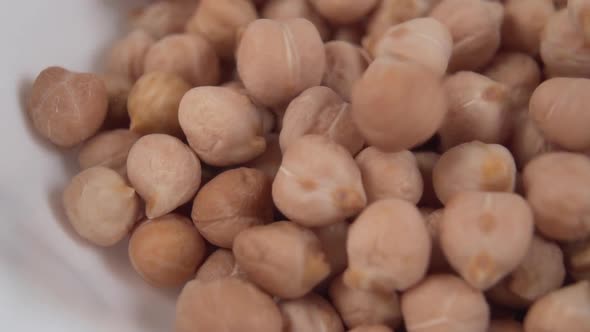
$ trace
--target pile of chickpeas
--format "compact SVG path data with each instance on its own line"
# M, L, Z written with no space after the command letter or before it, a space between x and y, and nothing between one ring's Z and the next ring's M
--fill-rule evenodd
M176 307L175 332L511 332L590 332L590 0L261 0L173 0L154 2L129 14L130 32L112 46L102 74L80 73L53 66L40 73L31 90L28 113L39 134L61 148L78 148L80 171L63 190L63 206L74 230L96 246L110 247L129 237L129 259L136 272L153 287L183 288Z

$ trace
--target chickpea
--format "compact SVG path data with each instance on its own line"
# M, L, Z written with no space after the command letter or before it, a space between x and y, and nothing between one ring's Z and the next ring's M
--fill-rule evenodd
M302 136L312 134L324 136L344 147L353 155L359 152L364 145L364 141L353 122L349 103L343 101L340 96L328 87L317 86L306 90L292 101L287 108L283 118L282 128L280 132L279 141L283 153L295 142Z
M133 12L131 16L131 26L136 29L145 31L151 35L154 39L160 39L168 35L182 32L186 23L195 7L194 3L188 1L182 2L156 1L141 8Z
M315 26L310 22L304 19L297 18L277 21L265 19L255 21L248 25L243 34L237 52L237 66L239 74L246 88L251 96L264 105L274 107L288 103L293 98L306 89L320 84L325 71L326 57L321 38Z
M386 326L382 325L364 325L357 327L348 331L349 332L394 332L393 330Z
M322 84L332 89L342 97L346 101L350 103L353 86L362 76L369 64L370 60L368 55L359 47L349 42L343 41L332 41L325 44L326 58L326 70L323 79Z
M386 293L382 293L367 291L347 286L343 281L342 277L337 277L331 284L329 292L330 299L342 318L346 326L351 329L364 325L375 324L382 324L391 327L395 327L401 324L402 318L398 296L396 292Z
M453 38L453 51L448 70L452 72L463 70L476 70L480 69L490 62L500 45L501 37L501 26L503 19L503 7L500 3L489 1L455 0L443 0L431 10L430 16L438 20L447 27Z
M282 159L282 154L279 143L279 136L276 134L270 134L265 137L266 139L266 148L265 152L256 158L252 160L245 164L246 167L254 168L261 171L273 181L280 167Z
M349 223L345 221L341 221L341 222L323 227L313 228L312 230L316 235L320 241L322 248L331 267L331 275L337 275L343 272L347 268L348 260L346 249L346 245L349 228Z
M104 166L115 170L122 175L125 176L127 172L126 169L127 156L131 148L140 137L138 134L125 129L119 129L108 131L101 133L84 143L79 152L78 159L79 166L82 170L97 166Z
M353 23L359 21L373 9L377 6L378 0L367 0L363 1L349 0L310 0L311 4L315 7L319 14L326 18L330 22L337 25L341 25Z
M261 17L275 20L284 19L303 18L308 20L315 25L323 40L327 41L331 34L330 27L325 21L315 10L307 0L268 0L264 5L261 12Z
M355 215L365 207L367 201L361 178L361 174L354 160L346 149L325 137L316 135L306 135L294 142L284 154L281 166L273 183L272 196L276 206L288 219L307 227L317 227L333 224ZM322 156L322 158L309 159L310 156Z
M437 209L439 210L428 211L420 210L423 216L428 230L431 237L431 242L432 242L429 266L429 271L434 272L447 272L452 271L442 249L440 241L441 225L444 213L444 209Z
M356 84L353 90L352 103L352 112L355 123L368 144L384 151L393 152L412 148L426 141L434 135L441 125L447 111L446 97L439 76L433 72L420 65L409 62L400 62L387 57L374 60L363 76Z
M286 299L294 299L304 296L330 274L330 266L322 249L320 241L312 231L290 222L283 221L261 226L256 226L248 228L239 233L234 241L233 251L239 265L247 275L249 280L273 295Z
M145 59L148 51L155 42L155 40L146 32L142 30L134 30L124 37L115 42L108 55L106 67L109 72L128 78L132 82L134 82L143 75Z
M229 277L236 277L246 279L245 273L239 267L231 250L223 249L218 249L210 255L198 269L195 279L200 281L207 282Z
M108 97L108 110L104 125L110 128L121 128L129 126L129 117L127 109L127 100L133 84L127 77L120 75L107 73L101 76L102 80L105 85Z
M140 215L140 201L134 189L128 186L123 178L113 170L103 167L95 167L84 170L74 177L63 192L63 205L67 216L75 231L82 237L95 245L107 247L115 245L125 237Z
M512 271L517 268L526 256L533 237L534 225L533 214L526 201L516 194L508 193L464 192L454 196L445 207L440 227L440 245L446 257L455 270L474 288L485 290L491 287Z
M108 104L108 97L105 85L100 78L93 74L79 73L72 72L60 67L49 67L40 73L33 84L28 101L27 110L35 129L40 135L59 147L72 147L93 136L99 129L103 123L107 114Z
M383 199L392 198L402 199L415 204L420 200L423 190L423 182L415 156L408 150L392 153L383 152L373 147L368 147L359 153L356 158L357 163L361 172L363 182L368 201L370 203Z
M336 311L329 302L320 296L313 293L311 293L299 299L284 301L278 304L282 314L285 327L284 332L308 332L312 331L333 332L344 332L344 328L341 319Z
M552 292L546 295L535 303L528 312L525 318L524 324L524 328L526 332L550 331L587 332L590 328L590 282L584 281L560 289Z
M178 76L164 72L151 72L144 75L135 83L129 95L128 104L128 110L131 121L131 130L143 135L158 133L171 135L181 137L182 133L178 118L178 109L182 98L186 92L190 90L190 85Z
M368 290L384 292L391 292L395 290L405 290L419 282L424 277L428 267L431 249L431 239L424 221L417 208L407 201L396 199L379 200L370 205L364 210L350 227L347 243L347 251L349 259L349 265L344 274L344 281L348 286Z
M590 236L590 220L588 216L590 209L590 161L586 155L563 152L546 153L536 158L527 164L524 170L523 177L526 197L534 212L536 226L540 232L548 238L556 240L569 241L579 240Z
M569 0L567 5L569 16L571 20L587 42L590 41L590 1L586 0Z
M248 282L235 278L224 278L206 282L194 280L185 286L181 293L176 306L176 315L175 332L214 331L239 332L247 331L268 332L282 332L283 323L280 311L270 296L266 294Z
M152 134L140 138L130 150L127 159L127 171L130 182L140 195L146 202L146 214L149 219L157 218L169 213L193 198L201 183L201 170L200 161L191 149L175 137L162 134Z
M504 6L504 20L502 26L502 45L505 49L523 52L533 55L538 54L540 45L542 31L549 19L555 12L555 8L552 0L506 0Z
M445 204L456 194L467 191L514 192L516 177L516 167L512 155L505 147L495 144L487 144L476 141L464 143L450 149L442 155L433 170L433 182L435 191L440 201Z
M228 166L247 162L261 155L266 150L266 142L263 136L263 125L260 113L248 97L229 88L219 87L200 87L190 90L182 99L179 110L179 121L190 145L203 161L214 166Z
M433 152L418 152L414 154L417 164L419 170L423 181L423 193L419 203L420 206L437 207L441 205L441 203L438 199L434 190L433 181L433 171L436 164L440 158L440 154Z
M428 277L418 285L403 294L401 300L401 308L408 332L486 332L489 322L489 308L483 295L480 291L472 288L462 280L452 275L446 274L432 275Z
M567 265L569 274L576 280L580 281L585 280L590 281L590 238L588 238L583 240L566 244L564 249L567 260Z

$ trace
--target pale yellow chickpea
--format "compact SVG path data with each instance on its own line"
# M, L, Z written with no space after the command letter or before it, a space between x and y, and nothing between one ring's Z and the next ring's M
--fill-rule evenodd
M506 0L504 4L504 20L502 26L502 47L509 50L524 52L535 56L539 51L542 31L549 19L555 12L555 8L552 0Z
M245 164L244 166L257 169L261 171L267 175L273 181L278 171L282 161L282 152L280 148L279 139L278 134L270 134L266 136L266 149L261 155L250 161Z
M344 328L339 315L329 302L317 294L311 293L298 299L283 301L279 303L279 307L282 313L284 324L285 325L284 332L308 332L312 331L333 332L344 332Z
M353 85L360 79L370 62L369 56L359 47L349 42L335 40L337 41L331 41L325 44L326 58L326 70L322 82L323 85L332 89L342 97L346 101L350 103Z
M373 9L377 6L378 0L366 0L362 1L352 0L310 0L311 4L315 7L319 14L326 18L330 22L336 25L341 25L353 23L359 21Z
M207 258L199 268L194 279L205 282L212 281L228 277L236 277L246 279L245 273L240 269L231 250L223 249L217 249Z
M518 322L510 320L492 320L488 329L487 332L525 332L522 326L523 325Z
M346 221L341 221L341 222L327 226L314 228L312 230L321 242L322 248L331 267L331 276L337 275L343 272L347 266L348 260L346 249L346 244L350 224Z
M578 241L569 243L564 246L564 252L567 259L567 266L569 274L575 279L579 281L586 280L590 281L590 238Z
M417 163L423 182L423 193L418 206L437 207L441 205L441 204L436 195L433 184L433 171L436 164L440 158L440 154L433 152L416 152L414 155L416 159Z
M135 82L143 73L146 54L155 41L148 33L143 30L134 30L124 37L114 43L107 57L106 67L109 72L126 77L132 82Z
M127 103L128 97L133 85L132 81L126 76L110 73L106 73L101 76L106 88L108 97L108 112L104 123L104 127L111 128L121 128L129 126L129 117L127 107Z
M331 34L330 27L320 15L316 11L308 0L267 0L261 10L261 17L275 20L280 19L303 18L308 20L314 24L324 41L328 40Z
M573 21L580 34L582 34L586 41L590 41L590 1L586 0L569 0L567 4L570 19Z
M127 129L117 129L115 130L102 132L84 143L79 152L78 157L78 161L79 165L82 170L97 166L102 166L110 168L125 176L127 172L126 167L127 157L130 149L141 136Z
M133 28L143 30L150 34L154 39L160 39L168 35L182 32L186 23L190 17L195 8L195 3L187 1L169 2L171 1L154 1L154 2L132 12L130 16L130 23Z
M349 332L394 332L392 329L386 326L382 325L362 325L348 331Z

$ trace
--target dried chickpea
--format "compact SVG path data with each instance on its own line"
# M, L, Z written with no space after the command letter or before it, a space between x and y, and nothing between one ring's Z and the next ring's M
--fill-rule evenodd
M562 331L575 332L586 332L590 330L590 282L584 281L557 290L548 294L536 302L527 313L524 323L524 331L529 332Z
M464 192L456 195L446 204L443 214L440 227L440 245L451 266L474 288L485 290L491 287L512 271L517 268L526 256L533 237L534 226L533 213L525 200L516 194L508 193Z
M280 167L282 159L282 153L280 147L279 140L279 136L276 134L270 134L266 136L266 148L265 152L256 158L252 160L245 164L245 167L248 167L260 170L273 181Z
M357 218L350 228L347 243L347 251L349 259L349 265L344 274L344 281L348 286L368 290L384 292L391 292L395 290L405 290L419 282L424 277L428 267L431 249L431 239L422 216L416 207L407 201L396 199L387 199L378 201L368 206Z
M382 325L362 325L348 331L349 332L394 332L392 329L386 326Z
M539 51L542 31L549 19L555 12L555 8L552 0L506 0L504 4L504 20L502 26L502 45L505 49L527 53L535 56Z
M243 34L237 52L237 66L240 77L250 95L264 105L274 107L290 102L293 98L306 89L320 84L325 70L326 58L322 40L315 26L311 22L297 17L296 19L276 20L260 19L249 24Z
M416 205L422 196L423 188L423 180L415 157L411 152L406 150L392 153L383 152L373 147L367 147L358 154L355 159L361 172L363 183L369 204L381 199L394 198L403 199Z
M331 284L329 291L330 298L333 304L348 328L352 329L362 325L377 324L382 324L391 327L397 327L402 322L402 317L400 309L399 298L396 292L385 293L372 292L349 287L343 281L342 277L337 277Z
M103 132L84 143L79 152L78 157L78 161L79 165L82 170L97 166L102 166L110 168L125 176L127 172L126 169L127 156L131 148L140 137L139 135L131 131L124 129L115 130Z
M266 294L253 285L237 278L224 278L206 282L196 280L188 283L183 289L176 306L176 313L175 332L213 331L236 332L283 332L283 322L280 311L270 296Z
M347 266L348 260L346 249L346 245L349 228L349 223L345 221L341 221L341 222L327 226L314 228L312 230L316 235L320 241L322 248L331 267L331 275L337 275L343 272Z
M586 280L590 281L590 238L583 240L574 242L566 244L564 248L566 259L567 257L567 266L569 274L575 279L579 281Z
M146 202L146 216L151 219L165 215L192 199L200 186L201 180L201 170L200 161L191 149L175 137L162 134L152 134L140 138L130 150L127 159L127 171L129 180L138 193Z
M115 42L108 55L106 67L109 72L128 78L132 83L142 76L144 68L145 58L148 51L155 42L155 40L146 32L142 30L134 30L124 37Z
M310 293L304 297L297 299L279 302L279 307L282 313L284 324L285 325L284 332L308 332L312 331L331 332L344 332L344 328L341 320L337 312L328 301L316 294Z
M548 142L544 137L526 111L525 111L515 117L514 125L510 147L516 163L519 169L523 169L528 163L536 157L542 154L556 150L556 146Z
M510 320L492 320L488 329L487 332L524 332L522 325L518 322Z
M156 1L131 13L130 21L132 28L143 30L150 34L154 39L160 39L168 35L182 32L186 23L195 7L194 3L188 1L182 2Z
M390 58L379 58L372 63L353 89L352 102L352 112L355 123L368 144L385 151L394 152L412 148L426 141L434 135L441 125L447 111L446 97L439 76L433 72L416 63L396 61Z
M196 274L195 279L199 281L206 282L212 281L228 277L236 277L246 279L245 274L239 267L231 250L223 249L218 249L208 257L199 268Z
M346 101L350 103L353 86L362 76L369 64L370 60L367 54L359 47L349 42L343 41L331 41L325 44L326 58L326 68L322 82L323 85L332 89L342 97Z
M261 17L264 18L276 20L282 19L303 18L308 20L315 25L323 40L327 41L331 34L330 27L321 16L317 13L308 0L268 0L264 5L261 11Z
M477 191L510 192L514 191L516 179L516 167L512 155L505 147L495 144L487 144L476 141L464 143L450 149L442 155L433 170L433 183L436 194L440 201L445 204L456 194L466 191Z
M282 128L280 132L279 141L283 154L295 142L301 137L307 135L320 135L328 138L334 142L343 146L353 155L359 152L364 145L364 141L353 122L349 103L345 102L338 94L328 87L318 86L306 90L292 101L287 108L282 121Z
M101 76L102 79L105 85L108 97L108 112L104 124L106 127L113 128L129 127L129 117L127 109L127 103L129 94L132 88L133 84L128 77L120 75L107 73Z
M440 154L433 152L418 152L414 154L423 182L423 193L419 203L420 206L437 207L441 205L440 201L438 199L434 190L433 181L433 171L436 164L440 158Z
M524 169L523 178L526 197L534 212L536 226L541 233L551 239L566 241L580 240L590 236L590 181L590 159L585 155L563 152L555 152L542 155L530 161Z
M178 118L178 109L182 98L186 92L190 90L190 85L177 75L164 72L151 72L143 75L134 85L129 95L127 107L131 121L131 130L143 135L158 133L171 135L181 137L182 133Z
M66 214L75 231L82 237L94 244L106 247L115 245L126 236L140 215L140 200L134 189L128 186L123 178L113 170L103 167L94 167L83 171L74 177L63 192L63 203Z
M290 222L283 221L261 226L256 226L248 228L239 233L235 239L233 249L235 257L239 265L247 275L249 280L271 294L286 299L294 299L304 296L330 274L330 266L322 249L320 241L312 231Z
M569 15L570 18L578 30L583 36L586 41L590 41L590 1L586 0L569 0L567 4Z
M204 240L188 218L175 214L169 214L158 218L144 222L132 233L129 244L129 257L134 268L148 283L157 287L174 287L181 286L193 278L195 272L204 260L206 247Z
M94 135L102 125L107 115L108 103L108 97L105 85L99 77L93 74L80 73L72 72L60 67L49 67L40 73L33 84L28 101L27 110L34 127L39 134L53 143L61 147L73 147Z
M350 153L343 147L323 136L313 135L306 135L295 141L289 148L283 156L282 163L273 183L272 194L275 205L288 219L307 227L316 227L329 225L355 215L365 207L367 200L363 186L360 172ZM311 156L323 156L320 158L308 158Z
M336 25L341 25L353 23L359 21L373 9L377 6L378 0L366 0L362 1L352 0L310 0L311 4L315 7L319 14L326 18L330 22Z
M401 300L401 307L407 331L412 332L486 332L488 327L490 314L488 305L482 293L472 288L460 278L446 274L429 276L416 286L403 294Z
M247 162L261 155L266 150L266 142L263 136L263 124L261 114L249 98L231 88L223 87L200 87L190 90L182 99L179 110L179 121L190 145L203 161L214 166L228 166Z

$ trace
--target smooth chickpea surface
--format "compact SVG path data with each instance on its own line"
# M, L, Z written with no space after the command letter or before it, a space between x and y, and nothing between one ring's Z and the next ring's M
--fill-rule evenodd
M362 325L348 331L349 332L394 332L392 329L386 326L382 325Z
M346 101L350 102L354 84L360 79L371 61L368 55L359 47L347 41L334 40L325 44L326 58L326 68L322 82L323 85L332 89L342 97Z
M332 23L338 25L349 24L358 21L367 14L377 5L378 1L374 0L357 1L355 0L310 0L311 3L322 16Z
M267 0L261 10L261 16L264 18L276 20L280 19L303 18L309 20L317 29L323 40L328 40L331 34L330 27L318 13L308 0Z
M521 324L515 321L507 320L492 320L488 329L487 332L524 332L524 330Z
M28 114L36 131L44 138L58 146L67 148L72 147L93 136L99 129L106 118L108 107L108 97L106 87L98 75L72 72L60 67L49 67L41 72L37 77L30 92L27 108Z
M328 301L317 294L311 293L299 299L284 301L279 303L279 307L282 313L285 327L284 332L307 332L311 331L334 332L344 332L343 324L337 312Z
M79 165L82 170L97 166L104 166L115 170L125 176L127 172L126 169L127 157L130 149L141 136L127 129L115 129L117 130L108 131L101 133L84 143L79 152L78 157L78 161Z
M121 175L110 169L103 167L94 167L83 171L74 177L63 192L62 201L68 219L76 232L85 239L94 244L106 247L113 246L126 236L139 217L140 213L140 200L133 188L129 187Z
M128 78L131 82L135 82L143 74L146 54L151 47L155 42L154 38L143 30L134 30L124 37L115 42L112 47L107 58L106 66L108 71Z
M435 152L418 152L413 155L415 156L418 168L421 174L423 185L423 193L419 203L420 206L437 207L441 204L436 195L433 184L433 171L436 164L440 158L439 154Z
M555 8L552 0L507 0L504 4L504 20L502 24L502 46L506 49L524 52L533 55L537 54L539 51L542 31L550 17L554 14Z
M579 33L583 35L583 36L586 41L590 41L590 2L587 0L569 0L567 3L568 12L570 18L578 30Z
M168 35L175 33L183 32L184 26L195 6L189 1L172 2L168 1L156 1L132 13L130 20L133 28L143 30L150 34L154 39L160 39Z
M239 267L231 250L223 249L218 249L208 257L199 268L194 279L205 282L212 281L228 277L238 277L244 279L246 279L244 272Z
M343 221L338 223L322 227L312 228L313 231L321 242L322 248L331 267L331 275L337 275L344 271L348 263L348 259L346 249L347 238L350 224L346 221Z

